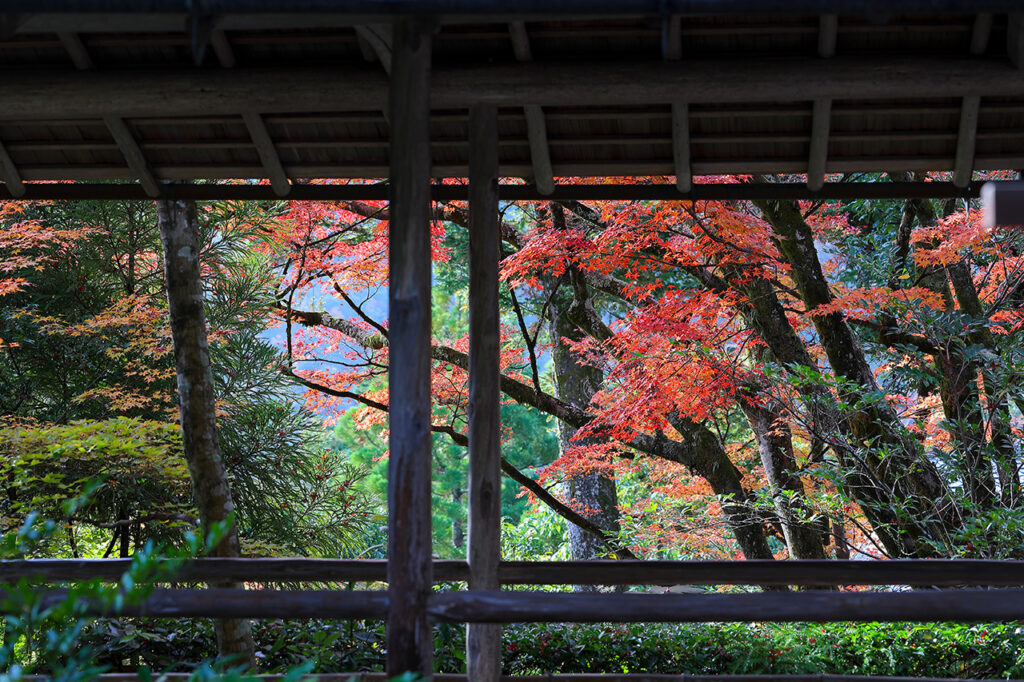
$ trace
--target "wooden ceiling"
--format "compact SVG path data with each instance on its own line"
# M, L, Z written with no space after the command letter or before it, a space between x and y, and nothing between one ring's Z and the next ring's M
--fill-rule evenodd
M744 174L799 174L814 191L832 174L946 170L959 188L968 185L973 172L1024 168L1024 30L1020 16L995 13L917 13L883 17L839 14L717 14L644 16L464 17L442 22L434 40L431 131L434 171L437 178L465 177L468 157L468 106L479 100L499 106L500 164L503 176L524 178L545 195L560 177L662 176L688 192L695 177ZM387 107L390 23L340 14L223 14L197 23L184 14L6 13L0 26L0 177L14 196L32 181L139 181L149 195L160 191L160 182L211 179L267 179L278 194L288 193L293 182L314 178L386 178L388 171Z

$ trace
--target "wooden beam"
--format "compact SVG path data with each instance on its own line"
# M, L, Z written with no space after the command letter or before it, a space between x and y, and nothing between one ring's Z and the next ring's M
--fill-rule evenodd
M17 167L4 146L0 141L0 178L5 184L7 190L13 198L19 198L24 197L26 193L26 189Z
M540 196L550 195L554 187L554 178L547 135L546 122L542 107L538 105L526 105L524 110L534 183ZM532 59L532 52L524 22L512 22L509 26L514 51L517 61L526 62Z
M679 15L670 15L663 20L662 41L662 56L665 61L679 61L682 56L682 17Z
M924 585L940 587L987 586L1024 586L1024 560L938 560L860 561L813 560L787 561L674 561L668 560L502 561L498 568L501 585L587 584L604 585L754 585L761 584L784 585ZM276 582L318 582L334 580L341 582L386 582L386 561L294 558L200 558L189 562L174 574L181 582L223 580L263 583ZM98 579L116 582L130 566L130 559L34 559L0 561L0 582L13 582L25 576L45 582L65 582ZM464 582L470 580L467 561L443 560L433 562L433 576L436 582ZM997 182L991 184L997 195L1013 190L1021 210L1016 222L999 224L1024 224L1024 183Z
M431 424L431 272L430 207L431 165L429 139L431 41L433 22L424 18L403 18L394 23L394 47L390 95L391 147L389 246L389 352L390 438L388 501L388 578L391 599L387 628L387 672L395 676L411 670L429 678L432 671L432 634L426 608L432 585L431 479L432 465Z
M372 24L368 25L356 25L355 29L361 43L370 47L386 74L390 75L392 66L392 58L393 46L392 29L389 24Z
M521 21L514 21L509 23L509 32L514 54L517 61L524 62L532 61L532 52L525 22Z
M499 578L501 522L501 431L499 269L501 239L498 197L498 141L496 108L486 105L475 105L470 109L469 294L469 367L468 427L469 449L468 539L469 590L495 590L500 588ZM489 624L467 625L467 672L472 680L497 680L501 672L501 627Z
M1019 69L1024 68L1024 13L1015 12L1009 14L1007 20L1007 52L1011 63Z
M250 590L234 588L210 588L206 589L155 589L139 604L127 604L117 613L122 616L187 618L210 617L233 619L263 618L286 619L383 619L388 611L388 593L383 591L353 591L331 590L300 591ZM40 601L47 606L57 604L68 598L68 589L53 589L42 592ZM112 615L112 609L102 602L88 603L84 605L86 612L95 615Z
M783 622L860 622L945 621L966 622L1017 621L1024 612L1024 590L975 590L872 593L856 592L773 592L738 594L635 594L520 592L439 592L431 600L430 614L443 622L606 622L611 619L617 622L745 622L760 621Z
M693 189L692 176L690 134L689 127L689 108L687 102L677 101L672 103L672 137L676 182L676 186L679 192L687 193Z
M827 164L831 113L831 99L818 99L813 102L812 125L808 165L807 180L808 188L812 191L820 191L824 185L826 165Z
M279 156L278 152L262 118L258 113L248 112L243 115L245 124L275 193L280 197L287 196L291 189L291 184Z
M574 106L663 105L677 99L683 91L689 104L809 101L817 98L844 99L853 91L862 99L926 98L961 97L972 94L994 97L1024 97L1024 81L1009 63L951 56L893 61L888 58L838 56L828 60L780 59L767 61L694 60L681 69L678 63L623 62L607 63L519 63L512 65L446 67L438 71L431 98L434 109L464 109L479 100L499 106ZM387 80L384 74L363 70L310 67L306 69L260 68L72 72L40 70L8 70L0 81L0 120L28 120L97 118L115 113L121 118L230 115L259 110L263 115L380 110L387 104Z
M960 117L954 165L953 184L958 187L966 187L970 182L972 178L976 145L976 137L980 105L980 96L972 95L963 98Z
M214 28L210 35L210 45L213 49L219 63L222 68L234 68L237 62L234 51L224 30L220 28Z
M830 58L834 56L836 52L838 25L838 15L834 14L824 14L819 17L818 50L819 57L826 58Z
M90 70L96 67L86 47L78 34L73 32L62 32L57 35L77 70Z
M125 121L117 116L104 116L103 121L120 149L122 154L132 171L138 178L141 185L148 196L154 198L160 196L161 192L160 186L136 140Z
M988 12L983 12L976 15L972 27L970 47L970 53L976 55L984 54L987 50L993 22L993 14Z
M966 188L957 188L950 182L827 182L820 192L810 192L805 183L763 183L698 184L689 193L680 193L675 184L634 185L630 184L557 185L551 195L541 196L533 186L520 184L502 185L499 191L502 198L509 201L567 200L624 201L686 200L743 201L762 199L778 200L849 199L978 198L983 183L973 182ZM76 183L26 183L24 200L113 200L144 199L148 196L138 184L94 183ZM289 196L292 200L326 201L386 200L389 195L387 184L360 184L294 185ZM175 196L199 200L272 200L277 197L270 186L241 184L171 184ZM464 201L468 197L465 185L433 185L431 195L436 201ZM12 199L11 193L0 184L0 199ZM794 173L806 170L806 162L801 161L801 167L792 169ZM259 172L259 168L253 168L248 178Z
M523 109L526 120L534 182L539 193L543 196L550 195L554 189L554 179L543 109L537 105L528 105Z

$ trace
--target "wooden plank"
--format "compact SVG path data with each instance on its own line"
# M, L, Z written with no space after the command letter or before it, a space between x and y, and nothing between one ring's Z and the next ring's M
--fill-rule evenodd
M274 192L280 197L287 196L291 189L291 183L281 161L274 143L260 114L253 112L244 112L243 117L246 126Z
M976 139L980 105L980 97L976 95L964 97L962 102L954 164L953 184L959 187L965 187L970 183L974 167Z
M993 22L993 14L989 12L983 12L976 15L972 26L972 30L970 46L970 53L977 55L983 54L987 51Z
M813 102L812 125L807 176L808 189L812 191L818 191L824 186L826 165L828 160L828 151L830 130L831 108L832 101L828 99L818 99Z
M432 584L431 483L432 459L431 434L431 302L430 179L431 163L429 141L431 22L421 17L396 20L390 94L391 146L389 249L389 352L390 438L388 500L388 578L391 598L387 629L387 673L397 675L410 670L429 677L432 671L432 635L425 608Z
M966 188L955 187L951 182L827 182L820 192L810 193L805 183L757 184L753 183L695 184L689 193L681 194L675 184L628 185L624 184L556 185L552 196L541 196L532 185L502 185L499 192L504 200L514 201L565 200L623 201L686 200L742 201L759 199L786 200L830 199L837 200L859 199L958 198L978 198L983 182L973 182ZM26 183L23 197L14 197L4 185L0 185L0 199L51 200L108 200L147 199L147 194L136 184L82 183ZM289 196L294 200L325 201L379 200L388 199L388 186L380 183L350 184L339 183L327 185L296 185ZM276 196L271 187L263 185L223 184L172 184L175 196L199 200L274 200ZM460 185L433 185L431 195L437 201L467 200L467 187ZM794 160L798 172L806 169L806 161ZM977 159L976 166L983 168L986 159ZM109 177L105 169L101 177ZM1024 165L1024 158L1019 158L1020 165ZM39 175L26 174L30 179ZM260 169L249 169L255 174Z
M74 32L60 32L58 36L76 69L83 70L90 70L96 67L84 43L78 34Z
M296 23L307 17L358 20L370 17L386 19L405 13L443 14L450 20L493 19L528 16L586 17L659 16L666 12L700 11L724 15L781 16L816 15L829 10L841 10L852 15L889 16L893 11L892 0L717 0L711 3L688 0L524 0L511 4L502 0L411 0L399 3L381 0L352 0L342 3L325 0L299 3L292 0L241 4L260 9L255 19L246 14L227 15L247 27L282 28L291 24L276 24L267 14L283 14ZM180 18L185 14L181 3L162 0L106 0L101 4L105 14L95 13L96 3L88 0L23 0L23 5L43 14L33 28L77 20L93 9L93 26L97 30L115 27L136 28L128 20L138 17L146 21L148 29L180 30ZM899 11L906 14L969 14L975 11L1008 12L1018 6L1015 0L900 0Z
M499 578L501 521L500 310L498 278L501 245L498 197L498 141L496 108L485 105L475 105L470 109L469 294L469 393L468 401L469 477L468 512L469 529L468 552L470 590L494 590L500 587ZM467 669L470 679L483 681L498 679L501 671L501 627L490 624L467 625Z
M859 622L991 622L1020 620L1024 614L1024 590L973 590L894 592L787 592L683 594L578 593L476 591L432 593L428 611L437 620L454 623L575 622ZM361 591L284 591L213 588L204 590L154 590L149 598L137 606L126 606L124 616L159 617L381 619L393 607L394 593ZM44 606L67 598L67 590L48 590L39 594ZM110 614L105 604L95 604L86 610L93 615Z
M1007 20L1007 53L1012 64L1019 69L1024 68L1024 13L1015 12L1009 14Z
M128 165L139 180L140 184L148 196L154 198L160 196L161 192L160 186L136 140L125 121L117 116L104 116L103 120L110 133L116 142Z
M543 196L550 195L554 189L554 179L547 134L546 124L542 108L537 105L527 105L524 109L527 127L534 183L539 194Z
M12 198L20 198L24 197L26 193L26 189L18 169L16 165L2 142L0 142L0 178L5 184L5 188Z
M251 590L236 588L209 588L205 589L155 589L139 605L126 605L119 614L127 616L190 618L212 617L239 620L252 618L295 619L384 619L389 609L388 593L383 591L355 591L333 590L305 591ZM68 591L64 589L50 589L40 593L42 605L51 605L67 598ZM103 603L86 606L86 613L93 615L110 615L113 611Z
M824 14L819 17L818 48L818 56L824 58L830 58L834 56L836 51L838 28L838 14Z
M860 585L999 586L1024 586L1024 561L965 560L819 561L627 561L596 560L583 562L543 562L503 561L498 567L501 584L711 585L806 585L823 584ZM186 565L177 576L180 581L233 580L251 582L315 582L386 581L386 561L377 560L346 560L297 558L263 559L200 558ZM49 582L98 579L117 580L128 567L129 559L35 559L0 562L0 581L7 582L30 576ZM433 562L433 578L439 582L469 580L468 562L453 560ZM1016 224L1024 224L1024 183L990 183L999 189L1015 190L1023 213Z
M212 580L233 580L257 583L284 582L387 582L387 560L359 559L355 560L293 558L240 558L202 558L188 563L173 575L177 582L204 582ZM48 582L97 580L117 581L129 567L131 559L34 559L21 561L0 561L0 582L12 582L24 576ZM433 563L433 577L436 582L460 582L468 580L469 572L466 561L444 560Z
M822 98L841 99L854 92L862 99L944 98L975 94L996 97L1024 97L1024 81L1008 63L952 55L894 60L887 57L839 56L826 60L776 59L759 61L698 59L681 69L679 63L619 62L526 62L506 65L448 66L439 70L431 100L435 109L464 108L479 100L499 106L546 106L664 105L685 92L688 103L794 102ZM49 119L101 117L113 113L122 118L157 116L206 116L258 111L265 115L379 110L387 104L386 76L369 70L337 70L312 66L304 68L179 69L71 72L64 70L8 70L0 83L0 119Z
M892 677L847 675L778 675L734 674L712 675L629 673L624 674L602 673L550 673L541 675L530 675L504 676L497 678L505 682L950 682L949 678ZM388 682L388 677L381 673L348 673L316 674L317 682ZM102 682L135 682L141 678L135 673L109 673L97 677ZM467 674L434 674L432 682L467 682ZM161 673L163 679L185 681L190 679L189 673ZM253 679L277 682L283 679L283 675L256 675ZM1005 680L988 680L980 679L973 682L1009 682Z
M517 61L526 62L532 60L532 52L525 22L521 21L513 21L509 23L509 33L513 48L513 52Z
M739 674L711 675L628 673L624 674L601 673L551 673L540 675L503 676L498 678L504 682L950 682L949 678L892 677L847 675L773 675ZM348 673L316 674L317 682L388 682L388 678L384 673ZM97 677L102 682L136 682L140 677L134 673L109 673ZM434 674L432 682L467 682L466 674ZM162 673L161 677L170 680L190 680L189 673ZM252 678L268 682L278 682L283 679L283 675L257 675ZM995 680L977 680L974 682L998 682Z
M980 622L1013 621L1024 618L1024 590L963 590L939 592L922 590L911 592L771 592L740 594L658 594L515 592L451 592L435 594L431 600L430 614L442 622L621 622L858 622L867 621L890 622Z
M391 25L386 24L355 25L355 30L360 41L361 50L363 45L367 46L372 52L380 63L385 73L390 75L392 66L393 42Z
M687 193L691 191L693 187L692 177L689 110L688 104L683 101L674 101L672 105L672 139L676 181L676 186L679 192Z
M228 38L224 30L220 28L215 28L211 31L209 40L210 45L213 49L219 63L222 68L234 68L237 62L234 51Z
M667 17L663 20L662 47L662 56L665 61L679 61L682 57L682 17L679 15L672 15Z

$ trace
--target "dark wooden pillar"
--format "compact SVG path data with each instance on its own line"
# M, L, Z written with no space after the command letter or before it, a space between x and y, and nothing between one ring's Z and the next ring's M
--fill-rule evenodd
M469 589L499 590L498 571L500 556L500 353L498 275L500 248L498 201L498 149L496 108L486 105L474 105L470 111L469 209L470 213L469 248L469 502L469 532L468 559L470 570ZM467 671L470 682L491 682L501 678L501 626L494 624L468 624L467 629Z
M390 95L391 137L390 141L389 306L389 375L390 417L388 574L390 605L387 627L387 673L393 676L410 670L428 677L432 674L432 638L425 608L432 587L431 470L432 465L430 373L431 311L430 195L431 164L429 142L429 86L432 22L421 18L403 18L395 22Z

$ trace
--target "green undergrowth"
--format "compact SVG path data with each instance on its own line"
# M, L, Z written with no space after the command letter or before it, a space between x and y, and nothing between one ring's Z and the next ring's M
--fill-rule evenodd
M1024 628L1017 624L957 624L799 623L795 624L519 624L505 627L503 639L503 666L506 674L571 673L796 674L844 674L890 676L984 678L1024 678ZM309 660L315 672L381 671L385 651L384 624L373 622L271 621L256 623L254 631L264 672L282 671ZM205 621L154 621L98 620L83 635L103 663L118 671L145 664L155 670L189 670L212 655L213 628ZM442 625L435 628L435 667L438 672L462 672L465 668L463 627Z

